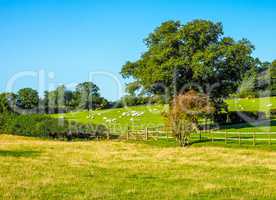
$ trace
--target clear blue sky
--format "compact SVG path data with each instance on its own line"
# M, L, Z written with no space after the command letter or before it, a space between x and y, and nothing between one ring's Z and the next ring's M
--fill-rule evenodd
M128 60L136 60L145 49L143 39L157 26L163 21L172 19L180 20L184 23L197 18L207 19L223 23L225 35L234 37L235 39L248 38L256 47L254 55L265 61L270 61L276 57L276 1L270 0L227 0L137 0L62 0L56 1L0 0L0 90L4 91L8 81L15 73L32 70L37 71L43 69L47 72L55 72L55 78L47 81L50 86L62 83L82 82L88 79L88 73L92 71L103 71L112 73L123 81L119 74L122 65ZM103 95L107 98L113 100L119 98L115 82L109 78L98 75L94 80L100 87ZM37 88L37 80L29 77L17 81L14 88L30 87Z

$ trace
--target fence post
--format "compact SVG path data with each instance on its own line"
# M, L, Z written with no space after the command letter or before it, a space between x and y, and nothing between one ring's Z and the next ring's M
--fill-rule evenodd
M129 140L129 126L127 126L127 132L126 139Z
M200 136L199 134L200 137L199 139L201 142L202 138L202 130L200 130Z
M253 146L257 145L256 144L256 135L254 134L256 134L254 130L253 135Z
M225 144L227 144L227 130L225 130Z
M269 133L269 145L273 144L271 142L271 133L269 131L268 135Z
M212 130L211 134L212 140L212 144L214 141L214 132Z
M108 128L107 133L107 140L111 139L110 138L110 132L111 128Z
M169 136L168 137L169 132L168 134L169 129L166 127L165 128L166 135L167 141Z
M148 140L148 128L146 126L145 131L145 140Z
M239 145L241 145L241 133L239 131L238 135L239 139Z

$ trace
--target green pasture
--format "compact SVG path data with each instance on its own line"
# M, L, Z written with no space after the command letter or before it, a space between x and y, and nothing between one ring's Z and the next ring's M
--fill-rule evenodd
M262 98L256 98L232 99L227 100L228 107L230 111L257 111L264 112L269 111L272 109L276 109L276 97L266 97Z
M64 118L70 120L77 121L85 124L89 123L98 124L117 125L123 127L129 126L144 127L155 127L164 125L164 117L162 116L162 112L169 108L167 105L150 105L146 106L137 106L125 108L108 109L104 110L90 111L74 112L63 114L52 115L53 117L60 118ZM272 109L276 109L276 97L271 97L269 98L263 98L241 99L232 99L225 101L228 103L230 111L254 111L267 112ZM258 124L237 124L225 127L217 127L224 129L226 128L230 131L241 131L246 132L250 131L267 132L271 131L276 132L276 120L272 120L271 122L262 122ZM133 112L141 114L141 116L132 116ZM127 115L123 115L123 113L128 113Z
M160 126L164 125L164 118L162 117L162 113L169 106L163 105L149 105L147 106L136 106L124 108L107 109L103 110L91 111L74 112L63 114L57 114L53 115L53 117L66 119L80 122L86 124L90 123L97 124L117 124L122 126L126 126L131 125L129 126L153 127ZM135 116L136 113L141 116Z
M276 162L275 158L276 152L272 150L243 148L235 148L196 144L186 148L177 147L173 141L162 144L157 141L143 142L103 141L70 142L36 139L16 136L0 135L0 199L12 200L17 199L27 200L32 199L42 200L61 199L83 200L88 199L166 199L189 199L193 200L200 199L229 199L233 200L248 199L276 199Z

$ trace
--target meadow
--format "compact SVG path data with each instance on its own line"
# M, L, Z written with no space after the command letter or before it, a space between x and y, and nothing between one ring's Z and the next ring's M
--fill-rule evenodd
M269 111L272 109L276 109L276 97L265 97L263 98L248 98L238 99L240 98L226 100L226 102L228 105L229 112L230 111L259 111L264 112Z
M169 107L166 105L150 105L146 106L135 106L124 108L107 109L94 111L90 112L89 111L73 112L68 113L64 114L55 114L51 116L58 118L64 118L68 120L71 120L86 124L88 123L99 124L119 124L123 126L134 125L139 125L142 127L153 127L160 126L164 125L164 119L162 116L162 112L166 110ZM136 113L141 116L135 116L135 112Z
M210 133L202 134L201 141L198 134L193 134L190 146L185 148L179 146L175 139L170 137L156 140L141 141L129 140L97 140L84 141L74 140L70 142L45 138L37 138L0 134L0 198L9 200L18 199L71 199L75 200L86 199L203 199L276 199L276 159L276 135L256 135L256 141L252 139L252 135L246 135L240 143L236 140L238 135L228 135L228 141L224 141L224 131L241 132L272 131L276 129L273 121L255 125L250 124L238 124L221 128L222 133L215 135L221 139L210 140L215 134ZM118 124L122 126L149 127L163 126L165 121L161 114L168 109L168 105L151 105L122 108L51 115L55 118L63 118L85 124ZM276 108L276 98L261 98L259 99L248 99L228 100L227 102L231 111L257 111L266 112ZM263 139L272 138L271 143Z
M91 112L86 111L80 112L74 112L63 114L56 114L51 116L58 118L64 118L70 120L72 120L86 124L88 123L101 124L117 124L121 126L129 126L152 127L164 126L165 120L161 113L168 109L168 105L149 105L147 106L136 106L125 108L109 109L103 110L99 110ZM239 99L230 99L225 101L228 105L229 111L251 111L268 112L272 109L276 109L276 97L267 97L263 98ZM237 124L229 126L219 127L224 130L246 132L250 131L265 132L271 131L276 132L276 119L269 122L265 121L257 124ZM142 114L139 116L135 116L135 113Z
M273 150L231 147L194 145L185 149L178 147L174 144L169 145L155 144L148 142L98 141L80 142L65 142L6 135L0 135L0 198L9 200L16 199L72 199L76 200L83 199L192 199L276 199L276 162L275 158L276 154Z

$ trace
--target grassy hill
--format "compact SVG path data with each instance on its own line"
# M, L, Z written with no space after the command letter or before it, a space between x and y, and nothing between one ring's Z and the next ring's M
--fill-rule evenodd
M168 106L156 105L151 106L137 106L125 108L113 109L101 110L90 112L86 111L69 113L64 114L54 115L53 116L58 118L63 116L65 119L74 120L83 123L106 124L118 124L123 126L132 125L144 127L154 127L164 125L164 119L161 114L164 111L168 108ZM276 109L276 98L274 97L272 98L243 99L227 100L226 102L228 103L230 111L260 111L265 112L271 109ZM239 124L234 126L228 127L229 131L248 131L253 128L255 129L254 125ZM276 131L276 125L273 120L272 124L265 123L256 125L258 131L266 131L271 130Z
M76 200L87 199L196 199L276 199L276 152L268 150L230 148L206 146L192 146L186 149L178 147L164 147L147 143L108 141L72 142L52 141L37 139L4 135L0 135L0 199L10 200L15 199L60 199L72 199Z
M276 97L268 97L264 98L260 98L244 99L233 99L225 101L227 102L229 107L228 107L230 111L261 111L263 112L268 111L272 109L276 109Z
M168 107L165 105L151 105L149 106L136 106L125 108L109 109L90 112L86 111L80 112L75 112L63 114L53 115L53 116L58 118L63 117L69 120L74 120L83 123L106 124L111 123L115 123L124 126L135 124L136 126L140 125L141 126L156 127L164 124L164 120L162 116L162 112Z

